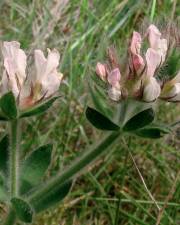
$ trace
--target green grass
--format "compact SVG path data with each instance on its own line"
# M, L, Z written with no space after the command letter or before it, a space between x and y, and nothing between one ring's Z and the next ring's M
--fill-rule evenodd
M87 105L93 105L92 97L88 86L88 82L97 61L103 60L105 49L109 43L118 45L122 56L133 29L144 29L141 25L144 20L152 19L156 20L164 18L178 18L180 11L180 7L177 3L174 11L172 1L117 0L61 0L57 1L45 0L24 0L6 1L0 0L0 34L1 40L18 40L27 51L30 57L34 48L57 48L61 53L61 70L66 77L60 90L62 97L46 115L33 119L26 120L23 129L23 153L26 154L38 145L54 140L54 158L48 176L54 174L68 164L91 144L102 138L103 133L92 128L85 118L84 110ZM82 176L76 180L70 194L62 204L38 216L34 225L80 225L103 225L107 224L118 225L155 225L159 214L157 207L150 197L141 180L133 163L128 151L132 154L148 188L154 197L159 207L163 206L176 178L179 168L180 155L178 151L180 146L178 131L160 140L155 141L126 136L106 155L102 157ZM179 223L180 219L178 212L180 205L180 183L178 179L172 198L168 202L162 217L160 225L174 225ZM179 105L160 103L158 117L163 121L173 122L179 120ZM127 145L131 142L131 149L127 149ZM103 102L106 107L110 107L107 103ZM2 206L2 216L5 208Z

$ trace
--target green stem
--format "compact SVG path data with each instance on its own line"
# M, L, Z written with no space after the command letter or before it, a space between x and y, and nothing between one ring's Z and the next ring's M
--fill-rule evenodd
M58 185L62 184L66 181L73 178L78 175L80 171L86 167L96 159L96 158L109 149L109 148L118 138L120 134L120 131L116 132L112 132L102 141L96 146L94 148L90 148L90 150L86 152L71 164L71 166L63 171L63 172L52 178L44 185L44 184L36 191L31 195L28 198L29 201L36 210L36 204L39 200L45 196L46 196L46 193L52 192L54 188Z
M19 121L17 120L14 120L10 121L10 191L11 197L19 196L18 195L18 184L19 162Z
M9 129L10 143L9 154L10 158L9 167L10 188L9 186L10 192L11 199L13 197L14 197L18 196L18 192L19 186L18 188L19 172L19 121L16 119L9 121ZM16 217L14 212L11 208L4 223L4 225L12 225L15 223Z

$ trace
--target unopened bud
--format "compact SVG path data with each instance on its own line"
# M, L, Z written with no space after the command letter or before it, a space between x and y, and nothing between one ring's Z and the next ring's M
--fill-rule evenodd
M113 87L117 86L121 78L120 70L117 68L115 68L115 69L111 71L108 75L108 78L107 78L110 85L114 86Z
M104 81L106 81L106 69L105 65L98 62L96 66L96 74Z

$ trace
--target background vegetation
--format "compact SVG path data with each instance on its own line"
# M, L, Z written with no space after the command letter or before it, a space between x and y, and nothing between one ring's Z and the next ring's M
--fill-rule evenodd
M123 57L125 47L133 30L137 29L144 30L142 24L154 16L155 21L167 19L172 20L179 20L180 10L179 1L161 0L156 1L144 0L34 0L0 0L0 40L18 40L31 58L33 49L38 48L44 49L56 47L61 53L61 64L60 69L63 73L65 78L60 89L62 97L46 115L39 116L38 120L28 119L28 125L24 125L23 140L22 144L23 152L22 157L37 145L53 141L54 145L54 158L47 177L68 164L91 144L102 138L102 132L93 129L84 117L84 110L87 105L99 104L108 110L111 106L105 101L97 102L98 96L94 95L92 91L88 86L88 81L97 61L103 60L105 43L116 43ZM107 224L120 225L132 225L139 224L146 225L157 224L168 225L180 223L180 216L178 212L180 205L180 183L178 177L180 155L179 151L180 143L180 132L177 125L177 131L161 140L155 141L126 136L119 141L108 154L98 160L82 177L77 179L71 193L62 204L38 216L37 220L33 225L80 225L103 225ZM178 121L180 110L178 104L159 103L159 118L170 123ZM2 204L1 209L1 216L3 216L6 210ZM132 158L141 172L142 179L139 175ZM165 210L161 213L158 209L164 206ZM6 129L1 124L0 131ZM130 141L132 149L128 148ZM150 192L154 197L154 201L150 194ZM143 181L147 184L146 188Z

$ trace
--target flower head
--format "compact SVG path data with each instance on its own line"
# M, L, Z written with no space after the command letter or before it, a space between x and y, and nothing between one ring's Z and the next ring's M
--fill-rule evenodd
M103 81L107 83L108 87L108 95L112 100L117 101L122 100L129 97L133 98L147 102L152 102L159 98L169 98L170 101L179 101L180 95L180 75L178 75L172 80L168 82L163 85L163 81L156 77L160 74L159 72L164 65L167 61L167 57L168 43L159 30L155 25L151 24L148 28L144 36L141 36L141 34L135 31L133 32L132 36L128 50L128 58L124 64L126 65L124 70L122 70L123 67L119 62L113 49L108 49L108 61L106 64L102 64L98 63L96 67L96 73ZM147 39L149 45L144 54L144 48L142 51L142 41Z
M35 66L35 73L26 74L26 56L24 52L20 47L20 43L13 41L11 42L4 42L2 50L4 59L4 66L5 70L4 70L2 79L1 83L2 89L2 94L8 91L12 91L18 102L21 109L29 108L38 103L51 97L58 91L62 78L62 74L57 71L57 66L58 68L60 56L57 50L52 50L52 51L48 49L48 55L47 60L41 50L34 50Z

